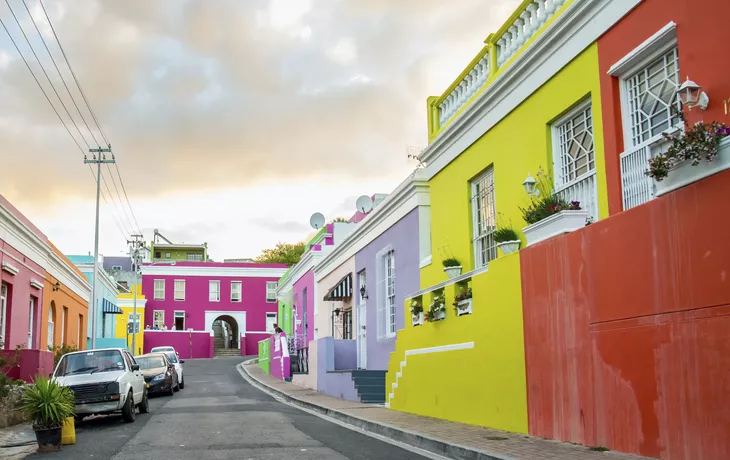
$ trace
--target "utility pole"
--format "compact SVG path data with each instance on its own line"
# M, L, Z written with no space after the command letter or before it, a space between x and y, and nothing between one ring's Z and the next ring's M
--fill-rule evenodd
M141 325L137 315L137 291L139 284L139 277L141 261L141 255L140 250L143 245L143 235L137 234L132 235L133 240L128 242L130 245L130 251L132 255L133 265L135 276L135 281L133 297L133 308L132 351L133 355L136 354L136 335L140 332L138 329Z
M105 148L88 149L92 155L92 159L84 158L84 164L97 164L97 173L96 177L97 181L96 200L95 228L94 267L92 286L92 305L90 319L92 324L91 341L91 348L94 349L96 344L96 323L98 271L99 245L99 210L101 171L101 163L116 163L112 153L111 159L106 159L106 154L112 152L110 144Z

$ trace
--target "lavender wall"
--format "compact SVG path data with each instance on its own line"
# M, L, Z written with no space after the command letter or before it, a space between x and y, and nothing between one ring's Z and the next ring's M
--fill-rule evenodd
M296 318L302 319L302 324L296 327L296 334L303 334L304 321L302 317L303 292L306 287L307 324L308 324L306 340L308 344L314 337L314 319L315 297L315 280L313 271L309 270L293 284L293 302Z
M357 349L355 340L348 340L334 339L334 370L352 370L357 368Z
M353 401L360 401L352 379L351 372L347 371L342 372L335 370L336 364L336 350L340 348L340 353L348 349L347 345L341 347L336 346L338 342L353 342L351 341L336 340L332 337L325 337L316 341L317 357L317 372L318 378L316 384L317 391L332 396ZM344 356L349 355L346 351ZM350 358L354 359L354 355Z
M389 245L395 250L395 258L396 326L398 330L404 328L404 311L403 306L406 295L419 290L419 262L418 209L415 209L389 228L357 253L355 257L355 292L359 292L360 287L358 275L362 270L366 271L367 294L369 298L365 300L366 304L367 338L367 369L376 370L387 370L390 354L395 348L395 338L378 340L377 333L377 266L376 257L377 253Z
M170 346L174 347L181 359L200 358L212 358L214 353L213 348L213 338L209 332L203 331L198 332L178 331L156 331L144 330L144 353L149 353L152 348L160 346Z

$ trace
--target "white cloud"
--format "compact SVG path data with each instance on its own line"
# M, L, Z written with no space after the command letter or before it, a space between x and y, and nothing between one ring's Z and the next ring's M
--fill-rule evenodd
M328 56L334 61L340 64L345 65L350 63L357 58L357 48L354 39L350 37L346 37L338 40L336 44L327 51Z

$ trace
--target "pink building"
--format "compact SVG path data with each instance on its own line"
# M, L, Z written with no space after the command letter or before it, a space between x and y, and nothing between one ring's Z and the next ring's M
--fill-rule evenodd
M194 262L176 262L168 264L145 264L142 268L142 290L147 300L145 312L145 325L163 332L150 331L145 333L145 353L154 345L160 345L166 340L168 345L187 348L192 341L202 333L208 333L213 347L197 346L198 352L192 350L193 357L211 357L215 355L239 355L256 354L258 349L257 343L270 335L277 320L277 300L276 296L277 280L287 271L287 266L279 264Z

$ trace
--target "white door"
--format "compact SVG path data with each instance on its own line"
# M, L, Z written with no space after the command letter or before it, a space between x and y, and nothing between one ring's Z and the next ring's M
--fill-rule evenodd
M29 315L28 338L28 349L33 349L34 322L34 315L35 303L33 298L31 298L29 304Z
M357 306L357 333L356 337L357 341L358 356L357 363L359 369L367 369L367 341L366 337L367 333L366 328L366 304L362 304Z

